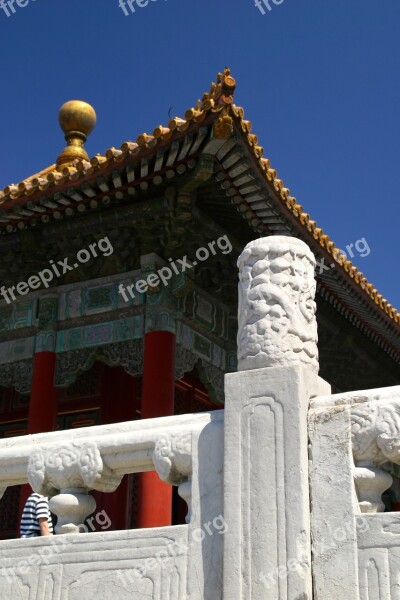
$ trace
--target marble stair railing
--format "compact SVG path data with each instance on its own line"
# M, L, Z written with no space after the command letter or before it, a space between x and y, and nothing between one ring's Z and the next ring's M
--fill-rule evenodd
M312 399L310 404L308 433L309 439L311 510L311 520L314 598L326 598L338 600L397 599L400 547L398 511L385 512L382 494L394 483L390 495L397 500L400 457L400 385L387 388L346 392L332 395L321 395Z
M400 385L387 388L350 392L312 399L310 415L311 432L322 427L320 423L337 422L336 444L340 447L348 444L347 465L342 467L344 472L350 466L359 512L364 513L385 512L385 506L382 500L383 493L391 487L395 479L396 493L398 494L398 478L400 474ZM341 481L339 472L334 480Z
M50 497L50 509L58 518L56 533L78 533L85 518L95 510L96 504L89 491L112 492L116 490L125 474L156 470L162 480L178 487L178 492L188 505L188 520L190 520L191 508L192 442L210 422L223 419L223 410L214 412L153 419L19 437L0 441L0 499L8 486L29 483L33 490Z

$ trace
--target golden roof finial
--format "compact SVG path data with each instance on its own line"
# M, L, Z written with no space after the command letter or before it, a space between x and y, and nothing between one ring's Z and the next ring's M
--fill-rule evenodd
M59 112L59 123L65 135L65 140L67 141L67 145L57 159L57 168L68 163L70 163L77 159L89 160L88 155L83 146L88 136L95 126L96 122L96 113L92 106L85 102L76 100L72 100L63 104Z

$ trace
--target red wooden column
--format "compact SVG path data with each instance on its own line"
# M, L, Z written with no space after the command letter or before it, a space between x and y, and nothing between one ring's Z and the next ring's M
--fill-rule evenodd
M142 390L142 402L141 406L142 418L151 418L174 415L175 348L175 334L168 331L149 331L144 338L144 360ZM172 486L168 485L160 480L155 471L141 474L139 482L139 501L137 517L137 527L142 528L172 525Z
M45 297L40 300L39 309L39 330L36 338L35 353L33 361L33 370L31 390L29 405L27 433L32 434L52 431L56 429L58 406L58 390L54 385L54 378L56 359L55 347L57 316L57 297ZM29 485L25 485L21 487L20 500L20 516L31 489Z
M28 426L27 434L31 434L52 431L56 429L58 390L54 386L54 376L56 357L55 352L44 351L36 353L34 359L32 385L29 407Z
M137 418L136 410L138 409L135 400L137 396L138 384L138 378L128 375L120 365L116 367L105 367L106 373L105 394L104 392L101 424L116 423L126 421L131 421ZM110 529L115 530L128 529L130 520L130 501L131 475L125 475L116 491L112 493L102 494L103 502L101 508L98 504L97 510L105 510L112 524Z

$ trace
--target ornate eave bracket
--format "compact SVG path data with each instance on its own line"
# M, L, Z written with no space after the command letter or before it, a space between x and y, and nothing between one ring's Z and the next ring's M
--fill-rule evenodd
M222 370L207 362L202 360L199 365L199 372L200 378L202 382L209 391L211 398L220 404L224 404L224 379L225 375Z
M22 394L29 394L31 388L33 369L32 359L0 365L0 375L1 387L14 387L16 391Z
M56 387L68 387L73 384L80 375L91 368L96 359L110 366L122 366L129 375L136 376L142 374L143 360L143 341L140 339L108 344L103 346L86 348L58 353L56 359L56 363L54 383Z
M223 404L224 400L224 372L220 369L209 363L190 350L179 344L177 344L176 351L176 359L175 376L177 380L183 378L186 373L190 373L196 365L198 368L200 378L205 387L209 390L211 397L216 401Z
M184 377L185 373L190 373L194 368L196 364L199 360L199 357L189 350L178 343L176 346L175 375L175 378L178 380Z

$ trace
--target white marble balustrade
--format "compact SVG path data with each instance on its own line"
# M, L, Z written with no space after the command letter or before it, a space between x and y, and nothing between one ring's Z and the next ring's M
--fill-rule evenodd
M95 510L95 501L88 491L114 492L125 474L156 470L162 480L179 487L182 497L188 502L188 521L191 513L192 441L208 424L223 419L223 410L215 412L138 421L19 437L0 441L0 489L2 495L8 486L30 483L34 491L49 496L51 509L58 517L57 533L77 533L85 518Z
M29 482L35 491L51 496L50 504L58 519L58 533L69 535L8 540L0 542L0 597L27 600L77 600L102 596L106 600L138 600L144 597L161 600L217 600L222 594L223 539L227 525L223 518L223 433L224 411L136 421L0 440L0 488ZM79 526L95 507L90 490L111 492L117 488L124 474L141 472L156 470L161 479L176 486L189 507L186 525L123 531L100 531L93 533L79 533Z

